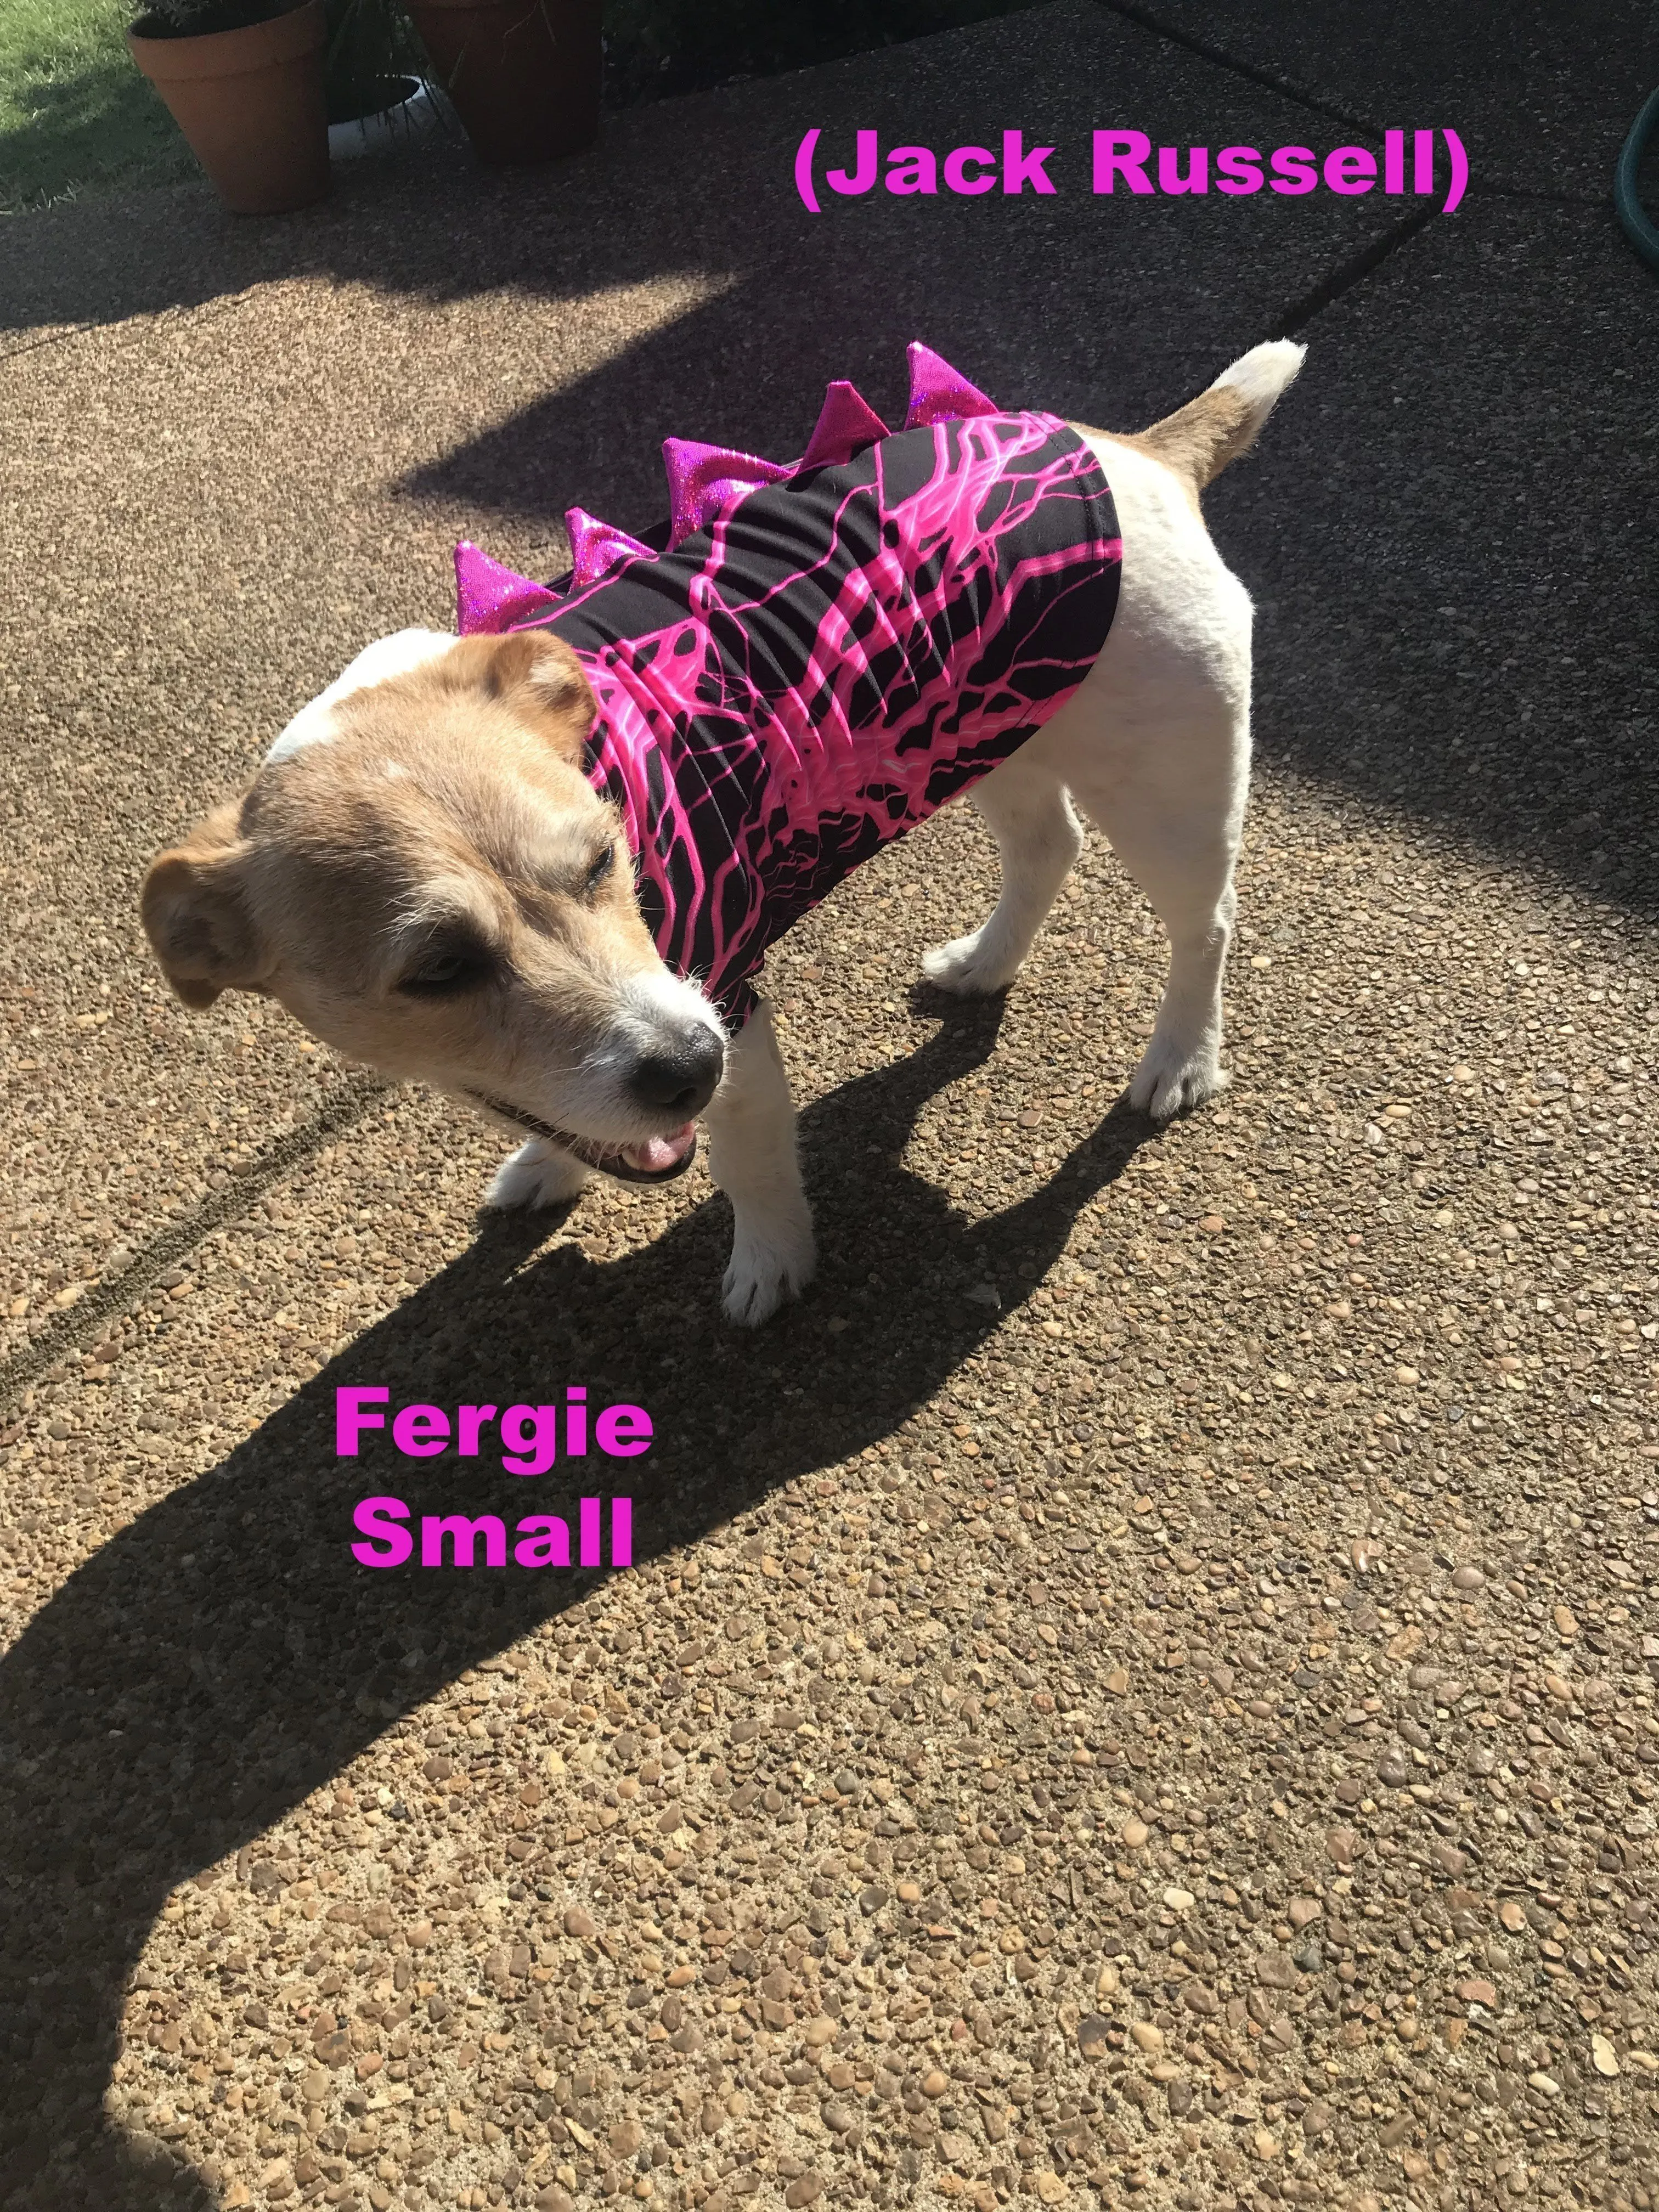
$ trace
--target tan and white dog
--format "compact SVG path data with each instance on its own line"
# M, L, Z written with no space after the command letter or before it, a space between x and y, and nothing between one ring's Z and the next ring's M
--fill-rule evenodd
M143 923L173 990L197 1008L233 988L274 995L318 1038L396 1077L424 1079L529 1135L492 1183L492 1206L551 1205L572 1198L594 1170L656 1181L689 1160L696 1117L707 1120L712 1176L734 1206L734 1243L723 1292L732 1320L758 1324L811 1278L815 1254L787 1084L765 1003L732 1038L698 988L665 967L639 913L618 816L583 774L583 744L596 708L582 666L568 644L538 631L464 638L415 629L372 645L283 731L250 787L152 864L143 890ZM1221 1088L1222 978L1234 918L1233 872L1248 789L1251 602L1216 550L1199 512L1199 490L1249 445L1301 364L1303 347L1280 340L1254 349L1177 414L1131 438L1079 428L1103 464L1119 515L1124 550L1118 608L1100 656L1069 701L971 793L1000 848L1001 896L980 928L926 955L924 973L947 990L993 994L1010 984L1080 848L1076 807L1103 830L1165 927L1170 965L1152 1036L1128 1085L1129 1103L1160 1120L1200 1103Z

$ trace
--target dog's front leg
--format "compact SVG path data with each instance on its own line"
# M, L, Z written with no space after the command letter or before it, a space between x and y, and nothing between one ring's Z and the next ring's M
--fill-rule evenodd
M794 1111L768 1003L763 1000L728 1047L725 1075L707 1110L710 1176L732 1200L734 1214L733 1252L722 1285L726 1316L739 1325L757 1326L811 1279L816 1258L811 1214L799 1169Z
M592 1172L584 1164L557 1146L538 1138L520 1146L502 1164L493 1179L483 1202L487 1209L496 1210L550 1208L571 1201L592 1178Z

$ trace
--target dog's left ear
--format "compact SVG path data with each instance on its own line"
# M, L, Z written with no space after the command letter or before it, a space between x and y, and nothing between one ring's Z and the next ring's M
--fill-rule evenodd
M260 991L270 971L270 957L247 904L242 872L247 848L240 830L240 803L222 807L196 827L181 847L159 855L147 872L141 898L142 921L170 985L184 1004L198 1010L210 1006L225 990Z
M490 696L509 702L537 725L564 758L580 769L584 745L597 711L593 695L577 655L563 640L544 630L525 630L498 637L475 637L459 641L443 664L446 676L476 684Z

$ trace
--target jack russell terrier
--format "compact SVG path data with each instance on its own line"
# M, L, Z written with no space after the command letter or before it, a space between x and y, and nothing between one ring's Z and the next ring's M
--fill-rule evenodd
M1001 894L980 928L927 954L923 972L947 990L994 994L1009 985L1080 848L1076 808L1101 828L1166 927L1170 968L1152 1036L1127 1088L1131 1104L1162 1121L1221 1089L1221 991L1248 777L1252 606L1204 527L1199 490L1253 441L1305 350L1285 340L1256 347L1180 411L1133 437L999 408L924 346L912 346L907 422L892 432L848 384L834 384L802 458L787 465L684 441L667 441L672 518L641 541L571 510L572 572L544 586L458 547L459 635L411 629L372 645L283 732L250 787L152 864L143 890L143 924L174 991L195 1008L234 988L274 995L317 1037L397 1077L425 1079L526 1135L490 1188L492 1206L567 1201L594 1173L657 1182L684 1172L707 1118L711 1175L735 1210L724 1306L733 1322L759 1324L810 1279L815 1255L790 1096L769 1010L753 981L767 947L865 860L951 799L970 791L1000 848Z

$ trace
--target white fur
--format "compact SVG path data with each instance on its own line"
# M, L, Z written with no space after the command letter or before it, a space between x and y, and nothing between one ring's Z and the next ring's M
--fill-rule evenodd
M763 1000L728 1048L720 1086L706 1110L711 1177L733 1203L733 1252L723 1281L723 1304L728 1317L742 1326L758 1326L809 1282L816 1267L815 1236L798 1162L795 1116L768 1004ZM518 1148L498 1170L484 1201L492 1209L553 1206L574 1198L591 1177L586 1166L559 1147L538 1139ZM712 1009L689 985L676 984L676 992L698 998L698 1011L710 1027L720 1030Z
M450 649L457 641L454 635L421 629L409 629L373 643L361 653L334 683L296 714L279 735L265 757L265 765L278 764L308 745L330 740L337 732L331 708L349 694L416 670Z
M1081 847L1081 833L1066 795L1046 765L1028 763L1029 744L975 790L975 803L995 838L1004 862L1003 891L992 915L976 931L927 952L921 963L925 975L941 988L967 994L995 993L1011 983Z
M496 1210L551 1207L574 1199L592 1178L592 1170L561 1148L538 1138L523 1145L501 1164L492 1181L483 1202L486 1207Z
M1307 350L1305 346L1286 338L1259 344L1230 365L1211 388L1237 388L1253 405L1252 435L1256 434L1279 399L1299 371Z
M701 1026L725 1042L725 1031L715 1010L696 986L664 969L631 975L617 991L615 1008L600 1043L576 1067L562 1070L556 1095L544 1095L536 1084L534 1060L526 1061L525 1080L515 1086L515 1099L535 1115L575 1136L606 1144L639 1141L661 1132L662 1112L642 1108L630 1088L630 1079L640 1060L655 1052L674 1049L688 1026Z
M1249 757L1250 600L1217 554L1186 486L1148 453L1097 433L1085 433L1100 456L1116 503L1125 549L1117 611L1101 657L1066 705L973 795L999 846L1003 884L994 911L977 929L927 954L923 969L935 982L961 992L1000 991L1012 982L1079 848L1079 811L1101 828L1164 924L1170 944L1168 977L1152 1036L1127 1086L1131 1104L1160 1120L1199 1104L1223 1087L1221 984L1234 919L1233 871L1245 805ZM769 1009L763 1005L727 1046L724 1077L707 1110L710 1171L734 1206L734 1247L723 1284L726 1311L735 1322L757 1326L811 1279L813 1231L798 1161L793 1109ZM698 990L665 972L617 1004L614 1051L596 1055L572 1133L614 1139L628 1134L621 1073L661 1022L701 1021L720 1034L719 1018ZM333 734L331 707L349 692L424 664L454 642L438 632L405 631L368 649L282 734L268 757L275 763ZM588 1170L559 1148L539 1140L520 1146L497 1173L487 1202L495 1206L561 1204L588 1181ZM1244 355L1217 382L1246 395L1252 438L1300 367L1304 349L1279 340Z
M1079 848L1073 805L1102 829L1165 926L1170 943L1170 969L1152 1038L1127 1087L1131 1104L1160 1120L1200 1103L1225 1085L1220 1065L1222 974L1233 920L1232 872L1248 788L1250 612L1249 596L1224 567L1181 486L1159 463L1126 445L1095 439L1117 505L1125 550L1119 605L1103 653L1074 696L1037 735L973 794L998 842L1004 885L994 912L976 933L927 956L926 972L949 988L1001 989L1012 980Z
M1226 1083L1220 1066L1222 975L1234 916L1233 868L1243 824L1249 775L1251 606L1245 590L1225 568L1182 489L1160 464L1129 447L1097 439L1120 514L1125 551L1119 606L1103 653L1076 694L1021 754L1028 785L1047 772L1057 816L1066 794L1103 831L1164 924L1170 944L1170 969L1152 1037L1127 1086L1131 1104L1160 1120L1201 1103ZM1005 899L1016 896L1026 908L1041 856L1011 854L1004 845ZM981 789L995 805L1000 769Z
M1223 1090L1221 985L1236 908L1232 876L1249 787L1251 608L1247 592L1222 562L1184 486L1156 459L1107 436L1088 433L1112 487L1125 547L1118 607L1102 656L1064 708L972 794L997 842L1004 880L994 911L979 928L925 955L924 972L939 985L966 993L1000 991L1012 981L1081 846L1075 807L1100 826L1164 924L1170 944L1169 975L1152 1036L1127 1086L1130 1104L1163 1121ZM812 1233L795 1153L793 1113L771 1027L750 1046L759 1013L730 1048L726 1078L709 1109L712 1172L734 1200L734 1249L724 1285L728 1316L754 1326L811 1275ZM1250 398L1253 437L1300 366L1304 349L1284 340L1254 349L1218 379Z
M608 1139L638 1121L659 1121L660 1116L642 1117L626 1089L626 1074L640 1057L662 1046L665 1028L672 1039L689 1024L699 1025L725 1042L725 1031L716 1012L696 988L665 970L631 979L622 993L609 1043L591 1059L578 1082L562 1091L558 1109L576 1136L590 1133ZM592 1177L592 1170L562 1147L539 1139L524 1144L503 1163L490 1184L483 1204L495 1210L557 1206L574 1198ZM597 1126L590 1132L580 1125L591 1119Z
M769 1006L763 1000L728 1047L725 1076L707 1110L711 1177L732 1200L734 1214L733 1252L722 1284L726 1316L741 1325L757 1326L809 1282L816 1267L816 1252L811 1213L802 1182L796 1142L795 1116Z
M659 1038L659 1024L665 1024L671 1031L683 1025L701 1025L724 1042L726 1034L715 1010L696 985L677 976L666 969L631 979L624 1001L623 1016L636 1027L638 1048L649 1051Z

